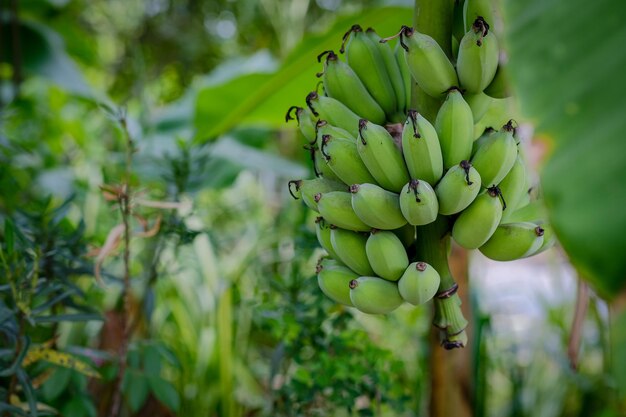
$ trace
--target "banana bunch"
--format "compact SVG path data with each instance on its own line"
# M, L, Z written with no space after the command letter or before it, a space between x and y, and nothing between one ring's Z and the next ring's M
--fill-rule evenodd
M321 258L317 266L318 283L323 293L336 302L370 314L387 314L403 304L421 305L433 299L442 301L435 308L435 325L445 330L445 348L462 347L466 342L464 319L451 319L448 310L457 308L461 301L456 294L456 285L444 289L440 271L418 257L421 229L437 222L445 225L446 232L459 245L468 249L476 249L489 258L500 261L509 261L534 255L553 246L555 239L539 210L532 208L541 202L529 200L529 177L524 157L520 151L513 120L496 130L488 129L477 139L474 134L475 125L485 114L493 95L500 98L508 88L498 64L498 42L484 16L476 15L459 41L454 63L433 38L404 25L396 36L381 39L374 30L355 25L345 33L338 56L332 49L317 56L324 69L318 75L324 90L311 92L305 99L306 107L290 107L285 120L296 119L313 162L315 178L289 181L289 192L318 214L315 224L318 241L328 255ZM424 93L443 101L434 121L410 107L413 84ZM464 16L472 16L480 7L472 7L473 0L466 0ZM394 50L388 43L394 38L399 38Z

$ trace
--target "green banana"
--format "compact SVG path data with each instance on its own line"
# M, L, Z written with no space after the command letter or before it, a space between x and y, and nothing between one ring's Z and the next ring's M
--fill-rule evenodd
M337 266L337 265L329 267L320 265L317 269L317 276L318 284L323 293L335 302L349 306L354 306L350 298L350 284L353 280L358 279L358 275L345 266Z
M487 113L489 107L493 101L491 97L483 92L478 93L474 94L465 93L464 97L472 112L474 124L481 120L483 116Z
M388 44L384 42L380 42L381 38L372 27L366 29L366 34L379 50L384 62L387 76L391 82L396 99L396 108L399 115L403 115L407 106L404 80L397 62L394 56L394 52ZM390 119L394 120L395 116Z
M509 261L519 259L534 253L543 245L543 239L544 229L533 223L522 222L518 223L509 223L498 226L492 236L484 245L479 248L480 252L488 258L499 261Z
M367 236L361 233L342 229L341 228L331 227L330 237L332 246L339 260L359 275L373 275L374 272L369 262L366 252L366 248Z
M323 256L318 259L318 261L316 267L316 274L322 268L347 267L345 265L336 259L327 256Z
M502 223L528 222L542 225L547 217L547 214L544 201L540 199L541 200L535 200L517 208L512 211L511 214L503 216Z
M456 73L452 64L438 43L431 37L425 34L420 33L409 27L403 26L400 32L400 44L405 50L405 56L410 72L417 83L424 92L432 97L439 98L452 87L460 85Z
M518 155L512 168L504 178L498 185L499 188L508 206L507 214L515 211L526 190L526 168L521 156L522 155Z
M450 90L436 117L435 127L441 148L444 170L456 165L461 161L469 159L471 154L474 132L474 122L471 108L465 101L461 93L458 89L455 88Z
M320 149L322 144L322 139L325 135L329 135L336 138L344 139L349 140L355 142L357 138L351 134L346 130L340 127L332 125L328 121L324 120L319 120L316 124L316 138L315 143Z
M352 303L359 311L370 314L386 314L391 312L401 305L403 301L399 293L397 284L378 277L370 276L362 276L349 282L350 294L350 299Z
M401 212L410 225L418 226L428 224L434 222L437 216L439 208L439 204L434 190L427 182L414 179L407 183L403 188L400 194L399 201Z
M313 196L318 193L325 193L331 191L345 191L349 188L344 184L323 178L316 178L308 180L292 180L288 182L288 188L291 195L294 199L302 198L303 202L310 208L315 211L318 211L318 207ZM295 194L293 190L293 189L295 189Z
M392 231L379 231L374 229L367 240L366 245L366 254L374 273L384 279L391 281L397 281L402 275L409 264L408 256L401 240ZM371 274L362 274L366 276Z
M325 221L323 217L320 216L315 219L316 227L316 234L318 241L324 250L335 260L340 259L332 246L331 239L331 229L329 224Z
M399 68L403 81L405 100L405 107L400 110L406 113L409 109L411 101L411 93L413 80L406 60L405 54L398 41L396 45L394 52L395 58Z
M513 136L513 129L509 121L500 131L493 135L488 136L478 148L471 160L472 164L481 176L483 188L498 184L504 179L515 163L518 152L517 145Z
M466 0L463 9L463 18L465 26L465 32L469 31L477 18L480 17L484 18L488 23L494 24L497 20L498 13L496 7L496 2L493 0Z
M323 178L330 181L341 182L341 181L327 165L322 157L321 152L317 145L315 143L304 146L304 149L308 151L310 155L315 176L318 178Z
M409 110L407 119L404 125L402 133L402 147L405 161L411 178L418 178L434 186L439 180L443 173L443 159L440 145L436 130L428 120L414 110ZM408 182L406 180L402 186L404 186Z
M474 139L472 150L472 158L475 155L477 150L486 142L487 138L488 138L497 132L496 130L491 127L487 127L479 137L475 140Z
M326 55L323 74L321 74L325 91L330 96L344 103L348 108L361 117L366 118L378 124L383 124L386 119L385 112L367 90L365 86L351 67L346 63L338 59L338 56L332 51L324 51L318 57L318 62L321 62L322 57Z
M398 282L398 290L403 300L414 305L420 305L425 303L433 298L437 292L440 284L440 274L431 266L424 262L413 262L406 269Z
M494 98L501 99L506 98L511 96L511 92L509 83L508 72L505 65L502 63L500 63L497 69L493 79L489 85L485 88L484 92L489 96Z
M355 139L358 135L358 125L360 117L338 100L330 97L318 95L318 92L310 92L306 98L306 102L311 114L323 120L325 120L331 125L336 126L346 131Z
M469 206L476 197L480 189L481 180L480 175L474 167L468 161L464 160L457 165L449 169L435 188L435 192L439 202L439 214L449 215L457 213Z
M499 52L497 39L493 33L489 32L489 25L479 16L475 21L471 30L468 31L461 41L459 48L457 63L457 71L459 80L461 85L467 92L476 94L481 92L493 81L498 64L498 60Z
M363 83L368 91L384 111L390 119L396 111L396 107L397 101L391 81L387 71L383 57L378 47L363 31L359 25L353 25L343 38L343 42L340 52L346 54L346 60L348 64L354 71Z
M361 221L353 210L351 202L352 198L350 193L341 191L332 191L330 192L315 194L314 200L318 205L318 209L320 213L328 223L344 229L355 231L368 231L372 228Z
M291 106L288 110L286 114L285 121L294 120L292 114L295 109L295 118L298 123L299 129L304 137L310 143L314 142L316 137L315 121L315 117L312 111L309 109L296 106Z
M373 228L384 230L391 230L399 228L408 222L401 213L398 195L392 192L386 190L374 184L354 184L349 187L352 194L352 207L357 216L366 224Z
M359 125L359 138L357 141L357 148L363 162L378 184L385 189L396 192L400 191L409 179L407 171L401 151L395 143L393 138L387 130L383 127L361 118Z
M486 243L493 234L501 221L503 211L506 206L503 205L499 188L496 186L490 188L480 195L459 215L454 224L452 230L452 236L459 245L467 249L476 249Z
M541 246L534 252L525 256L527 257L534 256L547 250L553 247L556 243L556 236L553 229L551 225L547 224L542 224L541 226L544 231L543 238L543 242Z
M335 138L329 135L324 135L322 139L321 152L327 164L337 177L346 184L363 183L374 183L376 182L362 161L359 155L356 142L352 140L340 139Z

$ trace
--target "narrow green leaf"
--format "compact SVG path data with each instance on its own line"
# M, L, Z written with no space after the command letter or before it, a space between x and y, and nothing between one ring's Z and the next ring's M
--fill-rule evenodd
M38 417L37 400L33 387L29 377L24 369L20 368L16 372L17 379L18 379L26 397L29 407L31 417Z
M102 321L103 319L101 315L97 314L58 314L60 315L35 317L34 322L38 324L48 323L69 322L92 321Z
M171 410L175 412L179 410L180 404L180 398L178 393L170 382L157 377L149 378L149 385L151 390L157 399Z
M132 372L128 372L128 383L125 392L128 404L132 412L136 412L139 411L145 402L149 392L148 382L145 376Z

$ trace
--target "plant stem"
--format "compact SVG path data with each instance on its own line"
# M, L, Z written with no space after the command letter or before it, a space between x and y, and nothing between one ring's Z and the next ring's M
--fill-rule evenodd
M126 141L126 158L124 183L122 185L122 191L118 198L118 202L124 226L124 251L123 256L124 272L122 294L122 314L123 332L118 354L119 369L116 379L109 417L118 417L121 409L122 387L126 371L127 363L128 346L130 341L131 334L130 315L131 306L130 243L130 218L132 214L130 200L131 191L132 161L132 156L134 152L134 145L127 126L127 120L125 115L120 115L120 121Z
M432 325L442 330L442 338L441 343L444 348L449 349L460 347L464 347L467 340L465 329L468 323L460 308L460 299L456 293L457 285L450 271L448 263L448 256L450 243L449 230L450 226L446 217L439 216L435 222L428 225L417 228L417 239L416 243L418 259L427 262L436 269L441 278L439 290L434 300L435 306L435 314Z
M430 264L439 272L441 279L439 294L435 299L435 316L432 324L445 331L441 342L445 348L461 347L465 345L467 337L464 330L467 325L460 308L460 300L455 290L456 286L448 265L448 256L450 241L449 234L450 226L445 218L439 217L436 222L429 225L417 228L418 241L417 245L419 258ZM451 31L453 4L453 0L416 0L414 20L416 30L433 37L447 54L451 55ZM441 103L436 99L431 98L423 92L413 90L412 105L433 122Z

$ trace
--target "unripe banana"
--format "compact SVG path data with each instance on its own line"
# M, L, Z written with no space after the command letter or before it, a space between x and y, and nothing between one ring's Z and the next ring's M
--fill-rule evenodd
M378 277L368 276L362 276L349 282L350 292L350 298L353 304L359 311L370 314L386 314L391 312L401 305L403 301L399 293L397 284Z
M341 191L333 191L325 193L320 193L316 194L314 200L318 205L318 209L320 213L328 223L344 229L355 231L368 231L372 228L365 224L355 213L352 207L352 198L350 193Z
M322 142L322 138L327 135L331 136L335 138L344 139L349 140L355 142L357 138L351 134L346 130L340 127L332 125L328 121L324 120L319 120L316 124L316 137L315 144L321 149Z
M322 139L321 152L327 164L340 180L346 184L363 183L374 183L376 182L361 159L358 152L356 142L352 140L340 139L335 138L329 135L324 135Z
M469 93L478 93L483 91L493 80L498 64L498 56L499 52L497 39L493 33L489 32L489 25L484 21L482 17L478 17L475 21L472 27L461 40L457 62L457 72L461 86Z
M436 185L443 173L443 159L439 140L435 129L428 120L414 110L409 110L407 119L404 125L402 133L402 147L405 161L411 178L418 178L422 181L425 181L432 185Z
M291 195L294 199L302 198L303 202L310 208L315 211L318 211L318 207L314 197L317 193L324 193L332 191L345 191L349 188L344 184L323 178L315 178L308 180L292 180L288 182L288 188Z
M387 76L390 80L393 88L396 99L396 106L397 114L404 114L407 105L404 81L399 67L395 57L394 56L394 52L388 44L384 42L380 42L382 39L373 28L368 28L365 33L377 47L383 59L385 66ZM393 116L391 120L396 119Z
M342 102L351 110L361 117L371 120L375 123L380 124L384 123L386 118L383 110L373 97L371 96L365 86L350 66L338 59L337 55L332 51L325 51L317 57L319 62L324 55L326 55L324 70L322 77L325 91L330 96Z
M327 256L323 256L318 259L318 260L316 268L316 272L317 272L322 268L327 268L329 269L337 267L346 267L346 265L345 265L338 260Z
M332 181L341 183L341 179L333 172L325 161L323 156L319 148L316 146L309 150L314 154L312 155L315 174L317 177L326 179Z
M326 267L325 265L317 268L317 274L318 284L323 293L334 301L349 306L354 306L350 298L350 284L353 280L358 279L358 275L346 267L338 266Z
M393 138L385 128L361 118L359 125L359 137L357 141L357 148L360 156L365 165L380 186L390 191L399 192L409 179L407 171L401 151L396 145Z
M452 229L452 236L459 245L467 249L476 249L486 243L493 234L498 226L501 220L504 208L501 199L500 189L496 186L490 188L476 198L459 216L456 220Z
M537 225L532 223L509 223L500 225L489 240L485 244L479 248L480 252L484 254L488 258L499 261L509 261L522 258L535 252L540 248L543 243L543 239L544 229Z
M486 138L483 144L479 146L471 161L473 166L479 173L481 177L483 187L487 187L498 184L504 179L515 163L518 152L516 143L512 133L513 129L509 122L497 133Z
M367 90L385 112L389 119L396 111L397 102L393 87L387 71L383 57L377 46L363 31L359 25L353 25L349 31L344 35L342 48L340 52L344 52L345 45L346 61L358 76L365 86Z
M391 281L397 281L402 275L409 264L408 256L401 240L392 231L384 231L372 230L371 234L367 240L366 245L366 254L374 273L384 279Z
M481 120L483 116L487 113L490 105L493 101L491 97L481 91L480 93L472 94L466 93L464 96L465 100L470 107L472 112L474 124Z
M295 119L292 115L294 109L296 114L295 118L298 122L299 129L306 140L310 143L314 142L316 137L315 122L316 124L315 117L310 109L295 106L291 106L288 110L285 118L286 122Z
M481 17L483 18L492 25L496 22L498 14L496 7L496 2L492 0L466 0L463 9L463 17L465 25L465 32L469 31L477 18Z
M494 98L501 99L506 98L511 96L511 92L509 83L508 72L504 64L500 63L497 69L493 79L489 85L485 88L484 92L489 96Z
M460 85L456 73L452 64L438 43L431 37L425 34L420 33L409 27L403 26L400 33L400 43L406 52L406 60L410 71L413 77L422 90L430 96L437 98L441 98L443 94L452 87Z
M400 194L399 200L401 212L409 224L416 226L424 225L432 223L436 219L439 209L439 205L437 197L432 187L427 182L414 179L407 183L403 188Z
M331 227L330 233L332 246L339 260L359 275L373 275L374 271L370 265L366 252L366 244L368 237L362 233L350 231L335 227Z
M374 228L384 230L391 230L399 228L407 223L400 209L398 194L386 190L374 184L354 184L349 187L352 194L352 206L357 216L366 224Z
M437 292L440 282L440 274L431 266L424 262L414 262L409 265L398 282L398 289L402 299L414 305L421 305L433 298Z
M532 253L526 255L526 257L533 256L543 252L553 247L556 243L556 236L552 227L548 224L543 223L541 226L544 231L543 238L543 242L539 249Z
M449 169L435 188L435 192L439 202L439 214L449 215L457 213L469 206L476 197L480 189L481 180L480 175L468 161L464 160L457 165Z
M409 110L409 108L411 101L411 93L413 80L406 60L405 54L398 41L396 45L394 52L395 58L399 68L403 81L405 101L405 108L399 109L405 113Z
M498 185L503 197L507 203L507 211L504 217L507 217L506 214L514 212L518 207L518 205L523 196L526 191L526 168L521 156L522 155L518 155L512 168L504 178Z
M472 111L470 107L465 101L460 91L456 88L450 90L437 115L435 123L435 127L441 148L444 170L456 165L461 161L469 159L471 155L472 146L473 142L474 126Z
M318 95L318 92L310 92L305 99L312 115L327 121L330 125L338 127L348 132L355 139L358 135L358 125L360 117L338 100L331 97Z
M476 154L477 150L483 145L490 136L494 135L497 131L491 127L487 127L479 137L475 140L474 139L472 150L472 158Z
M513 211L508 215L503 216L502 223L508 223L525 222L536 223L540 225L544 225L547 214L544 200L535 200L519 207Z
M318 241L322 247L335 260L339 258L332 246L331 239L331 230L330 225L323 219L324 218L320 216L316 218L316 234Z

